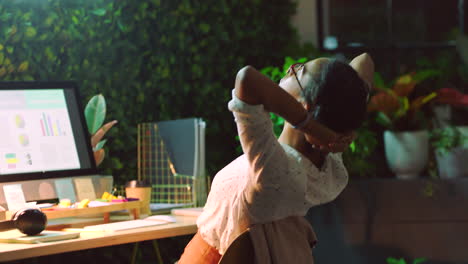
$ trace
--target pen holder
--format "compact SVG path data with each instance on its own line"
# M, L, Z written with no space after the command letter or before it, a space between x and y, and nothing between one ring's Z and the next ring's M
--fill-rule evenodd
M126 197L129 198L138 198L141 202L142 200L142 206L140 210L140 214L150 215L150 209L151 191L151 187L149 183L145 181L141 181L134 180L127 182L127 183L125 187Z

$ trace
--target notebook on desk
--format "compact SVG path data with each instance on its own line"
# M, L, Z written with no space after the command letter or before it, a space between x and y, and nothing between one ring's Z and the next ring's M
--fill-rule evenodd
M79 232L70 232L52 231L46 230L37 235L31 236L26 235L15 229L16 230L12 230L0 232L0 243L18 243L33 244L47 242L57 241L78 238L80 234Z

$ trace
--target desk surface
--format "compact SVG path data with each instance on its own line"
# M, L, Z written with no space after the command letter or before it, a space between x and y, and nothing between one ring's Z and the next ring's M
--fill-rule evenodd
M87 249L110 246L136 242L185 235L197 233L196 217L186 216L175 216L178 222L162 225L160 225L110 233L100 232L82 232L79 238L75 239L37 244L18 244L0 243L0 262L23 259L28 258L56 254Z

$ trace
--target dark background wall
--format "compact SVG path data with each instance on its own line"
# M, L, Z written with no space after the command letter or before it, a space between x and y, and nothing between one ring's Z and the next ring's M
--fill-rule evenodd
M106 97L108 108L107 120L117 119L120 123L105 136L110 139L106 145L107 157L101 167L106 174L113 175L117 184L122 184L128 179L136 178L136 125L140 122L158 121L196 116L207 120L207 162L209 174L217 171L230 160L234 158L235 132L232 116L226 108L237 71L247 63L259 68L282 63L284 56L298 53L296 33L289 22L295 11L294 1L272 0L241 0L237 1L219 0L174 0L168 1L156 0L134 1L94 0L57 1L53 0L35 1L17 0L13 1L0 1L0 80L76 80L79 85L84 105L92 95L101 93Z
M384 263L388 257L398 258L405 258L408 264L417 258L426 258L428 263L463 264L468 262L468 211L466 206L468 202L468 179L462 178L450 180L443 180L431 181L423 178L416 180L380 179L368 180L356 180L352 181L338 199L331 203L311 208L307 216L317 234L319 242L313 252L318 263Z

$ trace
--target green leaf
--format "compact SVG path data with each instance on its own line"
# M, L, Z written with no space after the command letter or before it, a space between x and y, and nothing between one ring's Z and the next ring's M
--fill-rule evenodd
M409 102L408 97L399 97L400 107L396 112L395 115L396 118L399 118L405 115L409 109L410 105Z
M354 153L356 150L356 145L354 141L349 145L351 146L349 146L352 152Z
M387 258L387 260L386 258L387 264L406 264L406 261L402 258L398 259L394 258L389 257L391 258Z
M432 70L432 69L430 70L425 70L417 72L413 77L413 78L416 82L420 82L430 78L437 77L441 75L441 71L437 70Z
M377 112L376 119L377 123L378 123L383 126L387 128L391 128L393 126L393 122L391 120L385 113L381 112Z
M426 259L424 258L416 258L415 260L414 258L413 264L417 264L421 263L426 262Z
M37 33L36 29L33 27L27 27L25 34L26 37L31 38L35 37Z
M210 25L205 23L201 23L199 26L200 30L204 33L208 33L210 30Z
M98 9L96 9L90 12L93 14L99 16L104 16L106 13L106 9L102 8Z
M298 59L297 62L298 63L305 63L309 60L308 59L307 57L302 57Z
M107 139L103 139L105 140L102 140L96 144L96 147L92 150L95 151L100 150L102 147L103 149L103 147L107 141Z
M272 120L274 132L276 137L279 137L283 129L284 123L285 122L284 118L281 117L273 113L270 113L270 119Z
M385 83L381 75L379 74L381 73L375 72L374 75L374 86L378 88L385 89L387 88Z
M126 33L130 31L128 26L124 25L119 19L117 22L118 27L120 31Z
M14 14L10 13L6 12L8 13L4 13L0 15L0 20L5 21L6 21L12 17L13 15Z
M88 103L85 108L85 117L89 132L91 135L95 134L98 129L102 126L105 118L106 112L106 104L104 96L101 94L92 97Z
M53 22L55 18L53 16L49 16L49 18L48 16L44 22L45 25L48 26L52 25Z
M30 75L25 75L20 78L24 81L33 81L34 79L35 78Z

